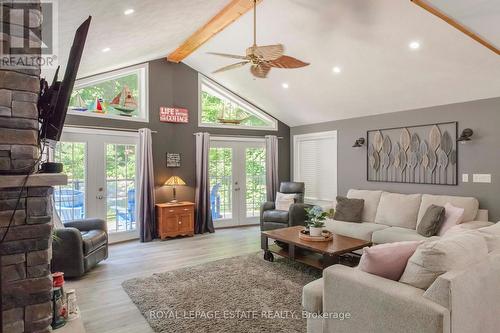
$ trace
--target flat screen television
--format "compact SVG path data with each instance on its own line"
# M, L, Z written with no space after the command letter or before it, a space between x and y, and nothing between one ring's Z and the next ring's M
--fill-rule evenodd
M59 68L56 72L53 82L50 87L44 79L41 80L40 98L38 104L40 115L41 128L40 129L40 139L46 141L59 141L63 128L70 100L83 52L92 16L88 16L90 17L82 23L76 32L70 52L68 62L62 82L58 82L57 79Z

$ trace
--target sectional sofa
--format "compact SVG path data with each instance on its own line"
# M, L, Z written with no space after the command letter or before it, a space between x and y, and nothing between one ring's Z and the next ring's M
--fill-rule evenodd
M427 238L417 233L417 226L429 206L433 204L443 206L448 203L464 209L463 227L473 229L484 227L491 225L488 221L488 210L479 209L479 203L477 199L472 197L465 197L422 194L403 194L369 190L360 190L352 189L348 191L347 198L364 199L364 208L362 214L362 222L352 222L338 221L330 219L326 221L325 228L337 234L371 241L376 244L415 240L426 240Z
M304 312L307 316L307 333L314 333L470 333L474 332L489 333L499 332L500 320L500 223L489 223L486 211L478 209L478 201L472 198L426 195L407 195L374 191L350 190L348 197L366 199L362 223L355 223L330 220L327 224L328 229L344 235L371 240L375 243L382 243L409 240L425 240L432 243L452 243L450 252L464 244L452 237L464 237L463 233L473 234L464 236L475 240L464 242L469 246L461 251L473 259L472 263L460 268L442 272L426 290L361 271L360 269L339 265L329 267L323 271L323 277L304 286L302 301ZM464 222L459 229L440 237L425 238L417 233L415 229L423 214L430 204L444 205L448 202L465 209Z

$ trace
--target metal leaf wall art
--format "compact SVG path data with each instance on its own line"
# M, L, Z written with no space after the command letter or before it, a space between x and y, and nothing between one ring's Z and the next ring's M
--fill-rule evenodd
M395 182L429 184L456 185L458 164L456 139L457 135L457 122L445 123L368 131L367 176L369 181Z

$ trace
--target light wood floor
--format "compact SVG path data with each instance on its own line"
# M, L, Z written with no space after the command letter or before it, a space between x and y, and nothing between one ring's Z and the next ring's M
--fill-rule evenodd
M136 277L147 276L157 273L199 264L210 261L256 252L260 249L259 226L216 230L215 234L205 234L192 237L142 243L135 241L110 246L108 259L100 264L93 270L80 279L67 281L66 288L72 288L76 289L78 304L80 308L87 333L146 333L153 332L150 327L122 288L121 283L125 280Z

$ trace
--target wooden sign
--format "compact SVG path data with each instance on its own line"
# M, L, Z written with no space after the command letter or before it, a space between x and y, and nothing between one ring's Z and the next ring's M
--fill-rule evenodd
M160 107L160 121L162 122L177 123L188 123L188 110L183 108L178 108Z

